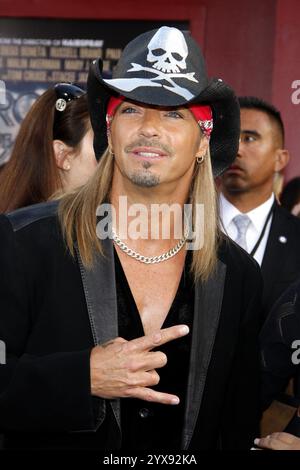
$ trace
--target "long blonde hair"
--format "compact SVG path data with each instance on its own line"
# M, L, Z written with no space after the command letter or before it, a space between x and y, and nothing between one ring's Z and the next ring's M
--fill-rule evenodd
M74 244L77 240L80 256L85 267L91 267L93 263L93 257L96 251L103 255L101 243L96 233L96 212L99 205L109 200L109 194L112 182L114 163L108 148L101 158L96 172L87 184L70 194L64 195L59 204L59 216L65 241L72 256L75 256ZM217 258L217 250L220 237L217 212L217 197L211 164L210 155L208 151L203 163L196 165L191 191L190 202L194 208L196 204L204 204L204 243L201 249L193 251L192 265L191 269L195 279L207 280L215 269ZM193 231L200 230L199 223L194 217L193 222Z

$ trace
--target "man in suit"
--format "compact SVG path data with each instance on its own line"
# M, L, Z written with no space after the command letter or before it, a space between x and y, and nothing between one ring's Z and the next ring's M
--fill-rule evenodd
M220 235L218 224L213 173L217 176L232 162L237 150L239 134L239 106L233 91L220 79L207 80L201 51L190 35L173 28L163 27L140 36L126 46L111 80L102 79L100 58L91 65L88 82L88 97L95 138L95 153L100 160L96 174L83 188L55 203L34 206L0 217L0 337L7 345L7 362L0 370L0 427L5 431L5 448L74 448L135 450L166 449L170 450L249 449L257 432L259 417L259 371L258 334L260 319L261 277L255 262L246 253ZM182 216L192 214L189 226L167 212L172 203ZM137 224L133 207L147 216ZM153 215L158 203L164 208L157 220ZM129 203L128 211L123 206L124 196ZM169 224L167 235L163 231L164 223ZM189 204L190 212L184 213L185 204Z
M289 153L284 147L284 129L282 120L279 112L275 107L264 101L255 97L240 97L239 101L241 109L241 132L239 148L235 161L223 175L221 180L220 210L223 227L227 234L255 258L260 265L264 281L263 301L265 316L269 312L273 304L281 294L300 274L300 220L290 214L277 203L274 194L274 178L278 172L282 171L289 161Z

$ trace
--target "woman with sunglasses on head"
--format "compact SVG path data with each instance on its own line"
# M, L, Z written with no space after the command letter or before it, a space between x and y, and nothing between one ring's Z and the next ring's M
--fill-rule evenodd
M86 96L84 90L74 85L66 83L59 83L42 94L32 106L21 125L10 159L0 176L0 213L11 211L21 207L45 201L62 193L70 191L84 184L95 171L97 164L93 149L93 134L89 118Z

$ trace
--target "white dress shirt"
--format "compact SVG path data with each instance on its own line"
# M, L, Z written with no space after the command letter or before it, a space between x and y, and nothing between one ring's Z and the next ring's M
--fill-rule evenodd
M246 236L247 248L248 253L251 253L261 234L269 212L274 202L274 193L268 200L254 209L246 213L251 221L247 230ZM222 193L220 195L220 216L222 224L222 231L235 241L238 235L236 226L233 220L234 217L242 213L232 204L226 199ZM264 235L254 255L254 257L261 266L263 258L268 238L273 215L271 216L268 222Z

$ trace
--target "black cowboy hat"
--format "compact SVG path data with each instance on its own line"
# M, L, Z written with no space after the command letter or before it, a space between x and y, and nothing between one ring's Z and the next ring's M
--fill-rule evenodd
M211 106L213 114L213 129L210 140L210 150L214 175L218 176L232 163L237 154L240 131L240 114L238 101L232 89L220 79L208 79L205 68L205 63L200 48L188 33L177 29L164 26L157 30L153 30L142 34L130 42L125 48L114 71L112 79L103 79L102 74L102 62L100 58L92 62L89 72L87 86L88 101L92 126L94 131L94 148L96 156L99 160L107 145L106 113L108 101L111 96L122 95L131 100L151 105L174 107L191 104L207 104Z

